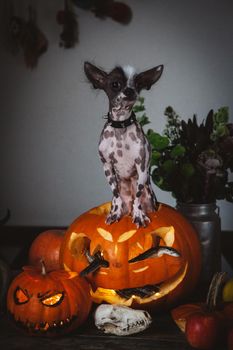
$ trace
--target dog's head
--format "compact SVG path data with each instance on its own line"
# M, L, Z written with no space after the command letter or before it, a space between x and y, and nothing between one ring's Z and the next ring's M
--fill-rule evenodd
M143 88L149 90L154 83L159 79L163 71L163 64L156 67L137 74L131 66L121 67L115 67L109 74L88 62L85 62L84 69L87 77L95 89L103 89L109 98L109 107L112 114L115 119L122 120L127 119L135 102L136 102L138 95Z

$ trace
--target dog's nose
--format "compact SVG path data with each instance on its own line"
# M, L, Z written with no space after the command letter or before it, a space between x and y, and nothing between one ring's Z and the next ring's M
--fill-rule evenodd
M127 87L123 92L124 94L127 98L128 99L132 100L136 98L136 94L134 89Z

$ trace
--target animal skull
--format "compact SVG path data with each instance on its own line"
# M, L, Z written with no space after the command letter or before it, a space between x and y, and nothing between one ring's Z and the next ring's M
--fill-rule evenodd
M114 334L119 336L123 336L132 334L140 332L148 328L152 321L151 317L147 311L141 310L135 310L128 307L127 306L117 305L102 304L96 309L95 316L95 324L97 328L102 330L106 333Z

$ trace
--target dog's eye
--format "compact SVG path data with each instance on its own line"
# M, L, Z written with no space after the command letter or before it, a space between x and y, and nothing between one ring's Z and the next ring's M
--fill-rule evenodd
M117 81L114 81L114 83L113 81L111 85L114 90L120 90L122 86L121 82Z

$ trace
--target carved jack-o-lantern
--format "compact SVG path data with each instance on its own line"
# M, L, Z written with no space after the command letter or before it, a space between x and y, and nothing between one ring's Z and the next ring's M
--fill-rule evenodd
M7 298L7 306L9 313L18 327L34 335L54 336L69 332L84 322L88 315L92 304L90 296L89 285L85 280L77 276L77 273L67 272L63 270L58 270L47 274L43 268L42 273L31 267L25 267L23 272L18 275L12 282L9 288Z
M195 231L185 218L174 209L161 203L157 212L150 214L151 222L144 228L137 229L129 216L124 217L118 222L111 225L105 224L106 216L110 209L110 202L88 211L75 220L68 229L65 235L61 249L60 259L65 269L76 271L82 275L86 275L92 286L91 292L94 302L105 302L123 304L129 306L168 306L181 297L185 295L193 289L198 279L201 264L200 249L200 244Z

